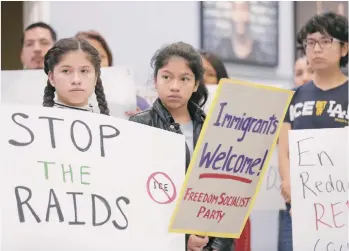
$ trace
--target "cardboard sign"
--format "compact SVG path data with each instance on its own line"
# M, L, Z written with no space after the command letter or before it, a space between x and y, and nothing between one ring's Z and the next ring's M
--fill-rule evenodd
M258 197L256 198L256 202L253 210L270 211L277 211L281 209L285 209L285 202L281 194L280 185L281 187L281 179L279 174L278 165L279 167L278 160L278 149L276 146L274 150L270 159L269 165L267 166L267 170L261 185ZM218 85L207 85L207 87L209 94L207 101L203 109L206 113L208 112L213 100L218 87Z
M348 250L348 136L348 128L339 128L337 129L297 130L289 132L289 149L291 177L292 217L293 250L298 251L311 250L315 251L330 250Z
M48 77L44 72L44 70L18 70L14 71L1 71L1 104L28 105L42 106L43 101L44 89L47 84ZM109 108L112 116L128 119L128 118L125 114L126 111L132 111L136 110L136 88L133 79L132 71L128 67L120 66L114 66L116 67L101 68L101 78ZM94 93L91 98L90 103L96 112L99 112L98 104Z
M54 108L45 108L30 106L13 106L1 105L0 110L1 119L0 144L1 155L0 174L0 181L2 221L2 251L45 250L57 251L96 250L131 250L136 251L149 248L156 251L171 250L184 250L184 235L170 235L167 230L169 218L174 209L174 201L177 197L179 187L184 180L185 158L185 140L184 136L108 116L86 112Z
M234 80L223 79L221 80L201 133L180 194L176 208L171 220L169 229L171 232L186 233L211 236L238 238L242 231L246 221L251 212L255 199L277 139L280 127L293 93L292 91Z

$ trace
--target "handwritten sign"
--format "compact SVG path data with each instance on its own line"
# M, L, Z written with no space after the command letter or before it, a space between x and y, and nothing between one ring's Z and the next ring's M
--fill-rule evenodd
M277 138L281 123L293 93L291 91L234 80L222 79L220 83L203 128L184 183L171 221L169 231L174 232L187 233L220 237L228 237L239 238L246 221L251 212L256 195L262 180Z
M42 106L44 90L47 82L47 76L43 70L18 70L14 71L1 71L1 104L28 105ZM101 68L101 77L109 108L112 116L125 119L128 118L125 114L126 111L131 111L136 109L136 87L134 83L132 71L128 67L122 66L114 66L114 67ZM93 94L90 101L95 111L99 112L98 105L95 94Z
M108 116L86 112L49 108L1 105L0 110L2 129L0 133L1 164L0 169L0 187L2 198L1 208L2 214L2 251L39 250L91 250L91 248L101 250L140 250L150 246L152 250L182 250L185 244L183 235L170 235L167 230L167 223L176 203L159 204L149 197L147 186L148 178L153 174L159 172L166 173L170 180L162 180L162 187L174 190L183 183L185 162L184 136Z
M277 211L277 214L280 209L285 209L285 202L281 194L281 179L279 174L278 153L278 147L276 146L271 156L269 164L266 169L266 172L263 179L262 184L260 188L258 196L257 196L253 211Z
M310 250L314 251L331 250L347 250L348 246L348 194L348 128L340 128L338 129L302 130L290 131L289 136L290 159L291 179L293 239L293 249L297 251Z
M265 175L260 188L259 194L256 200L253 211L277 211L277 214L280 209L285 209L285 202L281 195L281 191L280 188L281 184L281 180L278 169L279 164L278 163L278 149L276 146L273 152ZM218 85L207 85L207 90L208 88L209 94L208 99L203 109L207 113L213 100L218 87Z

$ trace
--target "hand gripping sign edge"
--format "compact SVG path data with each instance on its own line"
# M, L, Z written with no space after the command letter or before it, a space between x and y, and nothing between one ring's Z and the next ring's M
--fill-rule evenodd
M162 172L155 172L150 175L147 181L147 192L151 199L155 202L159 204L168 204L174 201L176 197L177 193L175 185L168 175L166 173ZM166 201L159 201L154 198L151 192L150 188L150 184L151 180L153 180L157 183L159 183L154 177L159 174L162 175L168 179L171 184L173 188L173 195L171 196L170 197L164 189L159 189L161 190L166 194L169 199Z

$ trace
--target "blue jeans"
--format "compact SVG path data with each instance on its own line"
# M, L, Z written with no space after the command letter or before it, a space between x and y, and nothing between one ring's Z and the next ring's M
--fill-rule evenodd
M290 213L291 204L286 203L286 210L280 210L279 213L279 230L278 247L278 251L293 251L292 234L292 219Z

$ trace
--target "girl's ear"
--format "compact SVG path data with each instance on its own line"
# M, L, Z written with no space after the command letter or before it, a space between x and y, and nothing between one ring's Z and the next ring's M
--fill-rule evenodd
M53 74L51 71L48 73L48 78L50 83L54 88L55 86Z
M193 92L196 92L198 89L200 83L198 82L200 81L196 81Z
M341 49L341 56L344 57L348 54L348 43L344 43Z
M158 79L154 78L154 84L156 90L157 88L157 84L158 86L157 81L157 80Z

